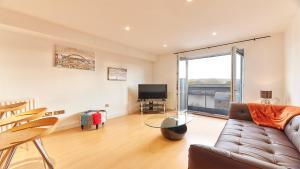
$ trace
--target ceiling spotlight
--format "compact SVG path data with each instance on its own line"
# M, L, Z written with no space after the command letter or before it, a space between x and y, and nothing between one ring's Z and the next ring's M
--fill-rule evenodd
M167 44L163 44L163 47L166 48L167 46Z
M130 26L126 26L124 29L127 31L130 31L131 30Z
M215 36L218 34L215 32L213 32L212 35Z
M185 0L188 2L192 2L194 0Z

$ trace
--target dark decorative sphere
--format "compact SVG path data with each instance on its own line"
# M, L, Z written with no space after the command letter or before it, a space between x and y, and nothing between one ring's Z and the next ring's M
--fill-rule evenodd
M161 132L164 137L170 140L179 140L183 138L187 130L187 126L185 124L181 125L178 126L178 122L176 118L169 117L164 120L163 121L161 125Z

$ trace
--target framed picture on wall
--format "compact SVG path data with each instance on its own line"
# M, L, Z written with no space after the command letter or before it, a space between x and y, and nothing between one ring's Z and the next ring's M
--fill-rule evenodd
M76 69L89 70L94 71L95 69L95 53L91 51L88 51L75 48L57 45L55 47L55 67L65 68Z
M108 80L117 81L126 81L127 79L127 69L123 68L108 67L108 73L107 71Z

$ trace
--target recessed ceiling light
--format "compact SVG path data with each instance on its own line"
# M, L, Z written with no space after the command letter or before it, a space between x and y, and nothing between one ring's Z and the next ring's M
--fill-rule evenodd
M192 2L194 0L185 0L188 2Z
M127 31L130 31L131 29L131 27L130 26L126 26L124 29Z
M168 45L167 44L163 44L163 46L165 49Z
M213 32L212 35L215 36L218 34L215 32Z

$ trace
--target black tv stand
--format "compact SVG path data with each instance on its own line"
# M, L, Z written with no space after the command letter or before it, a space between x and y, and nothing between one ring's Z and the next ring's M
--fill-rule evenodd
M165 113L166 111L166 100L164 99L142 99L144 100L139 100L140 104L140 111L141 113L156 112L156 113L161 112Z

